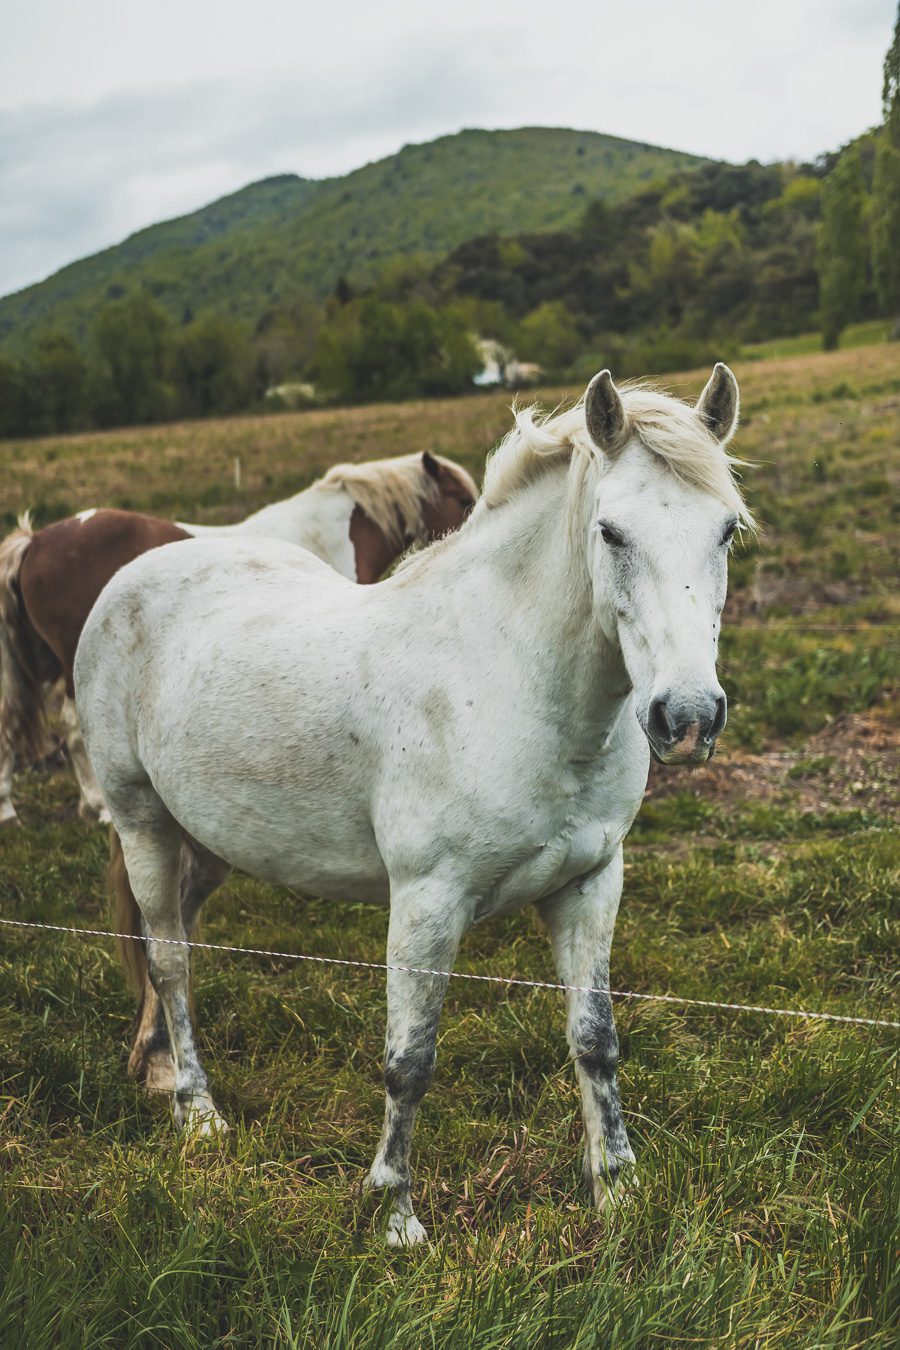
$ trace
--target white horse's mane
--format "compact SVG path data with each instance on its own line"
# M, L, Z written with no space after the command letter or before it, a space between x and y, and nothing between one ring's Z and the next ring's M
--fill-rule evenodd
M643 382L619 385L629 430L679 478L718 498L734 510L741 524L753 529L753 520L734 478L733 467L744 463L726 452L691 405ZM603 453L595 446L586 428L583 398L571 408L545 415L535 404L525 409L513 409L515 424L493 452L487 464L480 509L482 513L502 505L553 467L579 458L582 479L590 463L603 461Z
M440 495L439 485L425 470L420 452L397 457L355 464L351 463L334 465L322 478L319 485L323 490L344 490L393 544L400 545L410 537L417 542L424 542L423 510L426 505L438 503ZM442 456L433 453L433 457L476 498L478 494L474 480L459 466Z

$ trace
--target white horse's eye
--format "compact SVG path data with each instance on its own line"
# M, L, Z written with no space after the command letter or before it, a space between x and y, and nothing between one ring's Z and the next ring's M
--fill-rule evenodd
M624 542L620 536L615 533L608 525L601 523L600 528L601 536L606 543L614 547L621 546Z

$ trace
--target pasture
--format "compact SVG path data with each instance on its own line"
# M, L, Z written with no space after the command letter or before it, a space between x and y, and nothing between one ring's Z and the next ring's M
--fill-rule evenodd
M561 995L543 991L451 981L441 1031L437 1075L420 1114L414 1150L418 1211L433 1237L430 1249L386 1253L374 1204L357 1193L380 1129L383 974L202 951L194 958L201 1046L214 1091L236 1129L213 1146L176 1139L165 1103L147 1100L124 1077L131 1003L110 942L1 930L0 945L0 1344L14 1346L478 1346L893 1346L899 1309L898 1032L618 1000L623 1106L638 1160L641 1187L608 1216L592 1215L578 1179L579 1101L565 1046ZM897 351L885 346L736 366L744 401L737 451L757 466L744 476L763 537L735 553L720 672L732 706L718 758L704 770L657 770L626 850L626 889L611 958L613 988L898 1019L897 846L889 818L899 779L894 689L900 628L891 514L900 423ZM3 523L31 505L41 523L89 505L127 506L207 521L231 519L304 485L335 461L433 448L479 471L485 452L509 424L505 395L162 427L0 445ZM74 781L51 763L18 778L22 831L0 834L0 915L104 927L106 838L78 823ZM387 917L362 905L337 909L237 876L208 906L201 935L209 941L382 961ZM549 943L527 913L475 929L464 941L457 969L552 980ZM670 379L674 391L697 394L707 374ZM242 458L242 489L232 483L233 456Z

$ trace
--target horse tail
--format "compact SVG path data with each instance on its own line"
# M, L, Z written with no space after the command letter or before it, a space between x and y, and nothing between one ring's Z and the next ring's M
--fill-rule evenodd
M20 517L18 527L0 545L0 746L13 753L17 751L32 761L39 760L49 753L51 746L35 648L35 634L27 619L19 585L19 576L25 555L32 542L33 532L29 516Z
M122 934L117 939L117 946L121 962L130 986L140 999L135 1024L140 1019L147 973L147 961L144 941L135 940L143 937L141 912L130 884L120 839L117 831L110 829L110 861L108 873L109 886L112 903L112 917L115 934Z
M141 911L132 889L125 862L120 837L114 828L110 826L110 857L108 877L114 931L121 964L125 971L128 983L137 997L137 1004L129 1039L134 1044L142 1026L148 982L148 966ZM189 976L188 994L191 1016L195 1017L193 974L192 969ZM146 1071L146 1065L139 1061L139 1067L134 1070L130 1067L128 1073L142 1079ZM167 1031L164 1043L169 1044Z

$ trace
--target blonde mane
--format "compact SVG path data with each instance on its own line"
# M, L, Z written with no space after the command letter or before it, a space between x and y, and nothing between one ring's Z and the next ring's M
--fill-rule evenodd
M417 543L425 542L424 510L427 505L436 505L440 499L440 487L424 468L421 452L407 455L356 464L349 463L332 466L320 481L320 488L346 491L353 501L374 523L392 544L399 546L410 539ZM473 480L460 466L442 456L435 454L431 456L477 497L477 489Z
M733 468L744 462L729 455L713 436L693 406L642 382L619 386L629 430L678 477L712 495L734 510L741 524L753 529L753 520L735 480ZM493 452L487 464L481 502L481 513L500 506L552 468L576 460L581 482L591 461L602 464L604 456L589 437L585 421L583 398L570 409L544 415L536 406L514 411L515 425Z

